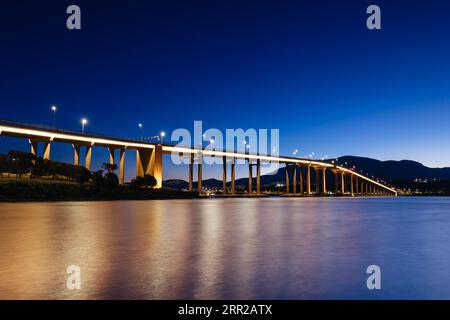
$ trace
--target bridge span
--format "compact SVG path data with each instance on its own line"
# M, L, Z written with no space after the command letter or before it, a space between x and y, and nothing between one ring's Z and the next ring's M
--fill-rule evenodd
M162 187L163 168L162 170L163 154L175 153L189 157L189 190L193 191L194 165L197 165L197 190L202 193L202 157L223 157L223 194L235 194L235 167L237 158L248 162L248 194L261 194L261 162L272 162L285 164L285 178L286 194L302 195L321 194L328 194L326 179L327 170L331 171L335 177L333 194L348 195L374 195L397 196L396 190L376 180L339 165L323 161L293 157L252 154L220 150L213 150L190 147L183 147L104 135L66 130L43 126L0 120L0 136L24 138L29 140L31 153L38 156L38 143L43 145L43 159L50 160L51 144L55 142L67 143L73 145L74 155L73 165L80 165L80 150L84 147L85 155L85 167L91 170L92 147L103 147L109 149L109 162L114 165L116 158L116 150L119 154L119 183L124 184L125 156L125 150L136 150L136 176L153 175L156 179L158 188ZM311 188L311 167L315 172L316 181L314 192ZM227 187L227 165L231 166L231 179L230 188ZM256 167L256 188L253 187L253 167Z

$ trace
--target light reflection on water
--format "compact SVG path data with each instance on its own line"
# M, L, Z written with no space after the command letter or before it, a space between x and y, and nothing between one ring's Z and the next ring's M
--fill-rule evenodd
M144 201L41 203L0 203L0 299L125 299L276 299L369 298L450 298L450 198L266 198L262 199L231 199ZM366 267L372 264L380 265L382 272L382 290L376 292L366 289ZM66 267L71 264L80 265L82 274L82 290L68 290L66 286Z

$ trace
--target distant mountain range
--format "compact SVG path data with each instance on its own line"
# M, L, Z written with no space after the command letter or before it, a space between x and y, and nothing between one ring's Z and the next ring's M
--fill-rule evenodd
M340 165L346 162L349 167L355 165L358 171L362 170L376 177L381 178L387 181L411 180L418 179L427 179L446 180L450 180L450 167L440 168L429 168L418 162L410 160L392 161L394 160L384 161L363 157L350 156L346 156L339 158Z
M393 161L394 160L384 161L363 157L351 156L338 157L338 164L348 167L355 166L358 173L361 170L366 174L394 183L397 181L412 181L416 179L427 180L450 180L450 167L442 168L429 168L418 162L409 160ZM278 183L284 183L285 179L285 169L280 169L276 174L270 175L265 175L261 176L261 182L262 186L272 186ZM189 183L183 180L174 179L164 181L164 186L176 189L187 189ZM203 186L211 188L222 188L222 181L215 179L204 179ZM248 177L244 178L236 179L236 188L248 186ZM311 182L313 186L315 182L315 172L311 169ZM329 171L327 179L331 179L333 174ZM255 184L255 176L253 180Z

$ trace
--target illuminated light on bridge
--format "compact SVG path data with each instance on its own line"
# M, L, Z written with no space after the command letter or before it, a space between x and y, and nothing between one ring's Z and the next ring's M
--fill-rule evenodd
M293 157L252 154L220 150L208 150L191 147L182 147L115 137L50 128L6 121L0 121L0 135L4 136L24 138L29 140L32 154L37 155L37 143L44 143L44 159L50 160L50 147L52 142L72 143L74 151L74 165L79 165L80 147L86 147L85 167L91 170L92 146L106 147L109 151L109 163L114 164L116 150L120 150L119 173L119 183L124 184L125 150L136 150L136 176L143 176L148 173L157 179L157 187L162 187L162 155L176 153L189 156L189 179L188 186L189 190L193 191L193 174L194 158L196 156L198 169L197 188L201 194L202 186L202 160L204 156L223 157L223 193L227 195L227 158L231 162L231 194L235 194L235 169L236 159L243 159L248 161L249 167L249 182L248 193L253 194L253 183L252 168L256 166L256 194L261 194L261 177L260 170L261 162L285 163L285 174L286 194L302 194L311 195L311 168L315 169L316 183L315 194L328 194L326 180L326 171L329 170L335 174L334 194L364 195L382 195L397 196L396 190L346 167L338 166L334 161L329 162ZM302 169L306 169L306 190L302 190L304 186ZM292 193L290 186L291 176L288 171L292 166ZM346 177L350 185L346 191ZM165 134L161 132L161 139Z

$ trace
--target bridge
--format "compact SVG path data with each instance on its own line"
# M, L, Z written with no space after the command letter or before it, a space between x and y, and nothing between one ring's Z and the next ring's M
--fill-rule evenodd
M248 163L248 194L261 194L261 162L271 162L285 164L285 193L295 195L329 194L327 189L326 174L327 170L331 171L335 177L333 195L372 195L397 196L396 190L374 179L358 173L351 169L330 162L295 157L262 155L220 150L212 150L187 146L176 146L168 144L155 143L91 133L84 133L50 127L0 120L0 135L3 136L29 139L31 153L38 156L38 143L43 145L43 159L50 160L51 145L55 142L71 144L74 152L73 165L80 165L80 152L83 147L85 154L85 167L91 171L92 147L103 147L109 149L109 163L114 164L118 152L119 168L119 183L124 185L125 157L125 150L136 150L136 178L149 174L156 178L158 188L162 188L163 166L163 154L170 154L175 153L189 158L189 179L188 190L193 191L194 163L197 167L197 190L202 193L202 157L222 157L223 187L223 194L235 194L235 170L236 160L240 159ZM314 192L311 187L311 168L315 171L316 182ZM229 164L231 168L231 187L227 189L227 170ZM253 167L256 167L256 191L253 185Z

